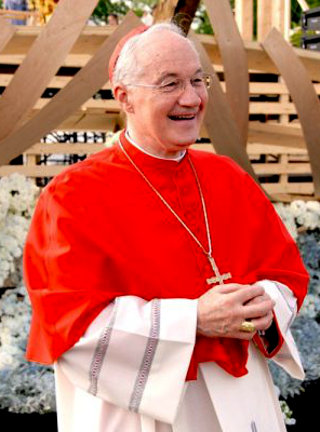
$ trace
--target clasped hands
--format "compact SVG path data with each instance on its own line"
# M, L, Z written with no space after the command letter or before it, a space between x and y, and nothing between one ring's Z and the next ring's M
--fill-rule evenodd
M245 320L251 321L254 325L257 331L267 330L271 326L273 318L273 310L275 303L259 284L248 285L236 284L232 283L223 285L215 286L202 295L198 300L198 310L197 333L209 337L225 337L251 340L256 332L245 332L240 330L241 323Z

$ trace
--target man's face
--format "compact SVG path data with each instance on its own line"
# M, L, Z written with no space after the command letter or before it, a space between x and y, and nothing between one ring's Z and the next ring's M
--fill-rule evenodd
M157 85L167 84L178 78L185 81L185 89L175 93L162 93L160 89L130 86L126 87L128 104L125 104L124 108L127 114L128 128L133 138L141 145L157 154L168 155L173 155L186 148L198 138L200 126L203 118L208 96L205 86L195 87L191 85L190 80L197 77L201 76L201 66L197 55L185 39L174 33L167 31L153 33L149 38L148 43L139 51L138 64L143 73L140 77L132 80L132 84L146 84Z

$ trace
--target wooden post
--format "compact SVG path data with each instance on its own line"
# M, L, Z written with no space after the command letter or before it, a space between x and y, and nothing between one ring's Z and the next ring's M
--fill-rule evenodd
M240 33L242 37L245 41L252 41L253 37L253 0L235 0L235 17Z
M288 183L288 174L287 172L283 172L280 168L280 176L279 182L281 186L282 186L284 191L286 191ZM288 164L288 154L281 154L279 160L279 164L281 169L282 167L283 167L287 168ZM283 170L283 171L287 171L285 170Z
M278 29L283 36L284 36L285 40L289 41L290 37L291 15L291 0L274 0L273 5L273 19L272 26ZM279 100L280 103L289 103L289 94L281 94ZM281 114L279 118L281 124L289 123L289 115ZM283 77L279 77L279 82L284 83Z
M272 2L269 1L271 0L257 0L257 37L258 41L260 41L264 40L270 30L272 26Z
M25 154L24 153L23 158L25 161L24 165L28 167L30 167L35 168L37 164L37 158L38 156L34 154ZM30 179L35 185L36 183L36 178L32 178Z
M290 38L291 20L291 0L284 0L284 34L283 32L284 37L288 42Z
M270 3L271 15L271 19L270 28L267 30L270 31L272 27L278 28L277 29L281 32L279 33L284 34L284 0L273 0L271 4Z
M272 7L272 17L271 26L269 30L271 30L271 27L275 27L283 35L286 40L289 40L290 35L291 17L291 0L273 0Z
M272 27L274 27L283 35L286 40L289 40L290 33L291 15L291 0L274 0L271 2L268 0L258 0L257 18L258 24L258 40L261 41L265 39Z

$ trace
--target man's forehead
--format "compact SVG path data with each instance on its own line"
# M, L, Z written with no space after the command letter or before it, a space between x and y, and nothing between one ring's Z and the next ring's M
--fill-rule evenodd
M195 54L193 49L190 44L190 41L183 36L175 32L166 29L162 31L161 30L155 31L150 34L146 34L141 36L142 43L141 46L142 52L147 51L152 54L156 57L161 56L165 57L173 53L175 54L180 51L182 51L190 55Z
M185 38L175 33L166 31L167 32L158 32L147 39L139 51L138 62L146 73L152 73L153 76L160 77L167 75L178 75L183 74L187 69L191 74L196 73L198 69L201 69L199 58L195 50Z

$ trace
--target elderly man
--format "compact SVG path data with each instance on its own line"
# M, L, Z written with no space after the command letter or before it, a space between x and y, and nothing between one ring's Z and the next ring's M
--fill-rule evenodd
M65 432L167 432L172 431L195 432L276 432L286 430L265 359L271 356L295 377L302 378L303 372L289 326L305 295L308 278L295 245L263 193L253 180L230 159L188 148L197 138L206 107L211 79L202 69L195 47L174 26L159 24L143 30L120 44L113 56L109 70L114 93L127 117L127 127L115 145L64 171L47 186L40 197L25 247L25 274L34 310L27 356L31 360L55 364L59 431Z

